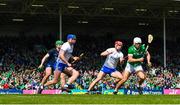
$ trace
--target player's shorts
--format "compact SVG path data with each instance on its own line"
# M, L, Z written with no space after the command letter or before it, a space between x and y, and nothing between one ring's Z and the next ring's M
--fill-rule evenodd
M45 67L45 68L50 67L54 70L55 68L54 69L54 64L50 62L46 64Z
M143 71L142 65L135 66L135 67L128 63L127 64L125 68L125 71L127 71L131 73L138 72L139 71Z
M59 71L63 72L66 67L68 67L67 64L59 63L61 62L56 62L54 66L55 70L59 70Z
M105 74L109 74L110 75L117 70L115 69L109 68L105 66L104 65L101 69L101 71L105 73Z

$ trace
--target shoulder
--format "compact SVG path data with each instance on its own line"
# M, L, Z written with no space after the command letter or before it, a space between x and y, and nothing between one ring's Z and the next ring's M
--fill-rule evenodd
M115 48L108 48L106 51L109 53L111 53L115 51Z
M116 53L119 58L123 58L124 56L122 52L120 51Z
M66 42L61 46L69 46L69 44L70 43Z
M129 47L128 50L129 51L134 51L134 46L133 45Z
M134 45L133 45L129 47L128 50L133 50L134 49Z
M54 48L51 49L47 52L53 52L57 50Z
M70 46L68 42L67 42L63 44L61 48L68 48Z
M105 51L115 51L115 48L109 48Z
M128 50L128 54L132 54L135 50L134 46L133 45L129 47Z
M123 52L120 51L119 53L120 55L124 55Z

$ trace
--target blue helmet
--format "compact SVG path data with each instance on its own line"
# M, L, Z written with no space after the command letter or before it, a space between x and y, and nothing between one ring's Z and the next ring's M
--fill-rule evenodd
M67 36L67 40L72 39L76 39L76 35L72 34L68 34Z

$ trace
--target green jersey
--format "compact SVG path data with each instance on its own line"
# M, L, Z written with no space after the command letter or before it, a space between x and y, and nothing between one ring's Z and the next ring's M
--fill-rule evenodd
M143 46L142 44L138 50L134 45L133 45L128 48L128 55L133 55L131 56L135 59L138 59L144 57L145 51L146 47L145 49L145 44L143 44ZM140 62L127 62L130 64L135 67L136 66L143 64Z

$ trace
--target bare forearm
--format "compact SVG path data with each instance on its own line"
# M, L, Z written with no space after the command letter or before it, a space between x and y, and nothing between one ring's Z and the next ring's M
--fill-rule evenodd
M138 62L140 60L132 58L127 61L129 62Z
M60 59L65 63L68 64L69 62L65 59L64 55L60 55Z
M144 58L140 58L136 59L134 58L130 58L129 57L128 62L143 62L144 60Z
M147 55L147 62L150 62L151 57L149 53Z
M41 61L41 65L43 65L46 59L46 57L44 57Z
M45 55L41 61L41 64L39 65L43 65L46 60L49 56L48 54L46 55Z
M100 55L102 56L106 56L112 53L106 51L104 53L103 51Z

